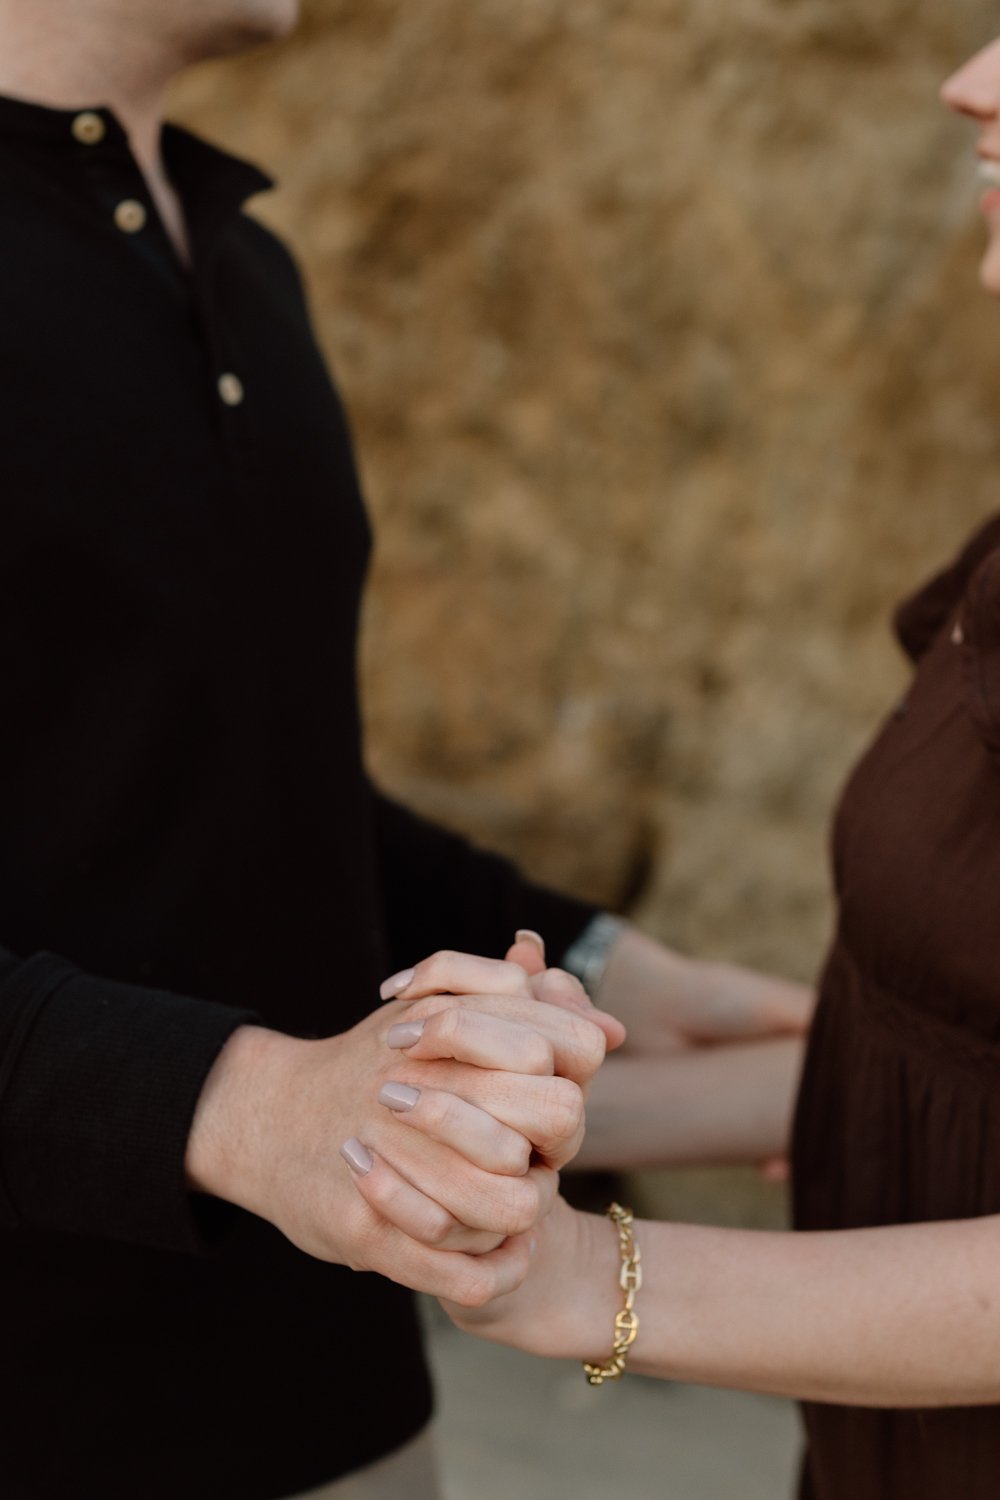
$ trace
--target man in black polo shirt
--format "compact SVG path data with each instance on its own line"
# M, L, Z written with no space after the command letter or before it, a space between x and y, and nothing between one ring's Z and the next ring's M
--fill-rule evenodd
M0 317L4 355L0 434L0 1026L0 1277L5 1291L0 1416L0 1495L23 1497L273 1500L355 1471L408 1443L427 1421L430 1396L410 1295L388 1278L455 1296L471 1257L523 1224L531 1186L512 1216L464 1213L462 1153L435 1142L428 1182L454 1209L455 1231L436 1249L372 1216L336 1153L351 1134L355 1171L401 1126L376 1097L389 1076L388 1016L371 1015L384 974L442 946L497 955L518 926L538 929L596 974L613 938L614 992L660 997L671 960L635 934L595 926L593 909L525 883L510 866L417 819L372 790L361 766L354 663L358 603L369 539L343 416L314 341L292 259L241 207L270 184L261 173L160 122L165 84L185 64L281 34L295 19L291 0L0 0ZM530 992L510 967L472 982L516 1020ZM482 1258L475 1295L504 1287L504 1249ZM568 1076L585 1083L595 1060L559 1042Z
M240 211L267 179L177 130L159 135L160 90L182 61L280 29L293 15L286 0L0 3L0 248L4 373L0 428L0 669L5 711L0 751L0 1267L4 1297L0 1488L2 1495L278 1497L360 1467L405 1442L425 1423L430 1397L409 1295L386 1279L351 1276L350 1263L436 1290L464 1258L376 1233L337 1150L354 1133L376 1146L395 1121L377 1101L379 1075L407 1077L377 1014L379 981L444 937L498 953L518 925L543 926L565 945L588 919L588 909L527 889L505 865L480 857L370 793L360 760L354 677L356 610L369 539L342 417L312 336L293 264L281 246ZM229 1198L248 1214L190 1194L192 1185ZM327 1262L304 1256L274 1225Z

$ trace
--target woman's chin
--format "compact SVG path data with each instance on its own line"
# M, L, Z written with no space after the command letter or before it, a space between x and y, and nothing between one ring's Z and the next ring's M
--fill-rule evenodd
M991 241L980 265L979 277L982 287L992 296L1000 297L1000 237Z

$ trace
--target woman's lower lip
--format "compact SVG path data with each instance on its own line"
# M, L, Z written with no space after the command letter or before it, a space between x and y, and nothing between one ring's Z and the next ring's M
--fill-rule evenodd
M992 188L982 195L980 202L980 207L983 214L988 217L991 217L1000 211L1000 187Z

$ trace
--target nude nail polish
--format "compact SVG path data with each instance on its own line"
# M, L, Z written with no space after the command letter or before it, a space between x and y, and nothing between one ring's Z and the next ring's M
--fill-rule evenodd
M371 1169L374 1163L374 1157L365 1145L357 1138L351 1138L341 1146L340 1153L351 1169L359 1175L366 1175Z
M527 940L533 942L545 953L545 945L544 940L540 934L533 930L529 929L518 929L515 934L515 940L519 942Z
M400 994L411 983L414 976L415 970L411 968L400 972L388 978L381 984L379 992L383 1001L388 1001Z
M382 1088L378 1096L379 1103L396 1112L407 1112L415 1106L420 1097L420 1092L417 1088L396 1082L387 1082Z
M422 1020L396 1023L389 1030L387 1037L387 1045L393 1048L407 1048L416 1044L421 1039L426 1023Z

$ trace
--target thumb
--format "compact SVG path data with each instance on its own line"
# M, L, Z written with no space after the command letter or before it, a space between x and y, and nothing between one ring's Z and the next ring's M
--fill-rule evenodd
M546 967L545 946L543 938L537 933L529 929L519 929L515 935L515 940L505 955L506 960L518 964L530 976L542 973Z
M544 940L536 933L526 928L516 932L514 944L506 951L506 960L520 965L531 978L531 989L536 999L548 1004L582 1013L604 1033L608 1050L614 1050L622 1045L626 1035L624 1025L614 1017L594 1007L582 984L573 976L562 970L546 968Z

